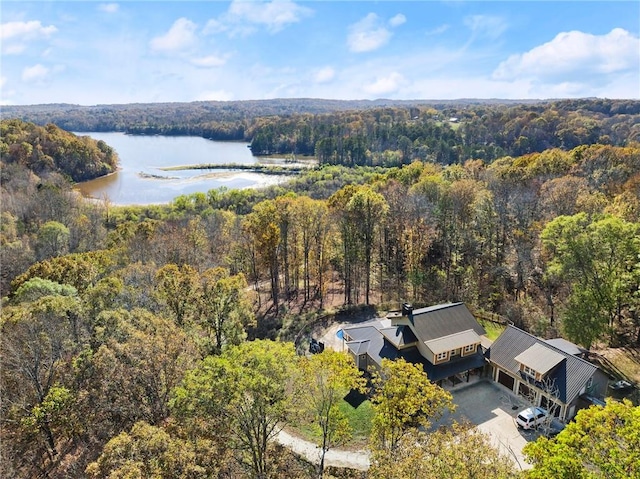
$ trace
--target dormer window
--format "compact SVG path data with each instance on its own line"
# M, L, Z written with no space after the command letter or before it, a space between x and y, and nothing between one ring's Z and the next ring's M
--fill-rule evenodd
M471 344L464 347L464 353L471 353L476 351L477 345L475 344Z
M547 374L558 366L565 359L564 356L542 343L534 344L514 358L519 364L519 370L524 374L532 378L537 381L541 381Z
M448 356L448 352L441 352L436 355L436 361L442 361L446 360Z

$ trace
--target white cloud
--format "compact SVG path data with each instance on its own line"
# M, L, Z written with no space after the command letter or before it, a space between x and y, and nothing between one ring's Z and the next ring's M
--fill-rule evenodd
M233 94L225 90L217 90L215 91L206 91L201 93L194 101L229 101L233 100Z
M236 26L232 29L234 32L247 33L253 30L247 24L262 26L266 27L269 32L276 33L280 31L288 25L299 22L304 18L313 14L313 10L309 8L301 6L289 0L265 2L254 1L234 0L230 5L228 11L223 16L220 21L214 20L208 27L212 29L223 27L225 30L230 23Z
M605 35L594 35L578 31L564 32L557 35L553 40L521 54L512 55L506 60L500 63L493 73L493 78L507 80L524 77L535 79L542 82L569 83L573 82L584 83L592 83L598 81L611 81L611 75L626 72L635 73L635 77L639 80L640 62L640 38L618 27Z
M384 46L389 40L392 34L381 23L379 17L374 13L369 13L366 17L355 23L350 26L347 41L348 46L350 51L358 53L372 51Z
M41 64L37 64L33 66L25 68L22 73L22 80L26 82L34 82L38 81L43 80L47 77L51 70Z
M315 71L313 79L315 83L326 83L330 81L335 77L336 73L334 69L330 66L326 66Z
M404 77L400 74L396 72L393 72L386 76L377 78L375 82L364 86L364 91L373 95L384 95L396 92L405 81Z
M186 18L178 18L174 23L166 34L153 38L150 42L150 47L154 50L159 52L172 53L178 52L190 47L195 43L196 39L195 31L197 27L196 24Z
M220 33L228 30L228 26L216 19L209 19L203 30L203 34L207 35Z
M228 60L228 56L223 57L212 55L209 56L196 58L191 59L190 61L193 65L204 68L211 68L220 67L226 64L227 60Z
M16 39L17 38L25 40L41 37L47 37L56 32L57 32L57 28L52 25L44 27L40 21L29 21L27 22L9 22L0 25L0 40Z
M41 21L33 21L21 22L19 21L0 24L0 32L1 48L2 54L9 55L15 55L23 53L26 49L29 41L47 38L58 31L56 27L52 25L47 26L43 26Z
M428 36L432 36L439 35L447 31L450 27L450 25L446 24L444 24L430 30L428 30L424 33Z
M486 37L490 39L495 39L504 33L508 26L505 20L501 17L489 15L472 15L464 18L464 24L471 30L474 37Z
M389 20L389 25L392 27L397 27L405 23L406 23L406 19L405 15L401 14L397 14Z
M7 81L7 78L4 76L0 76L0 88L4 87Z
M98 9L103 12L108 13L116 13L119 9L119 4L115 3L102 3L104 4L99 4Z

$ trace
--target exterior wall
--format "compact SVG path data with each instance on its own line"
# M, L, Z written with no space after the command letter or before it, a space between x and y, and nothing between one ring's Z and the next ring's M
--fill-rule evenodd
M567 415L569 411L568 405L563 403L556 398L552 398L550 395L546 394L541 390L523 380L519 377L493 363L490 364L493 368L492 379L502 387L507 388L498 381L500 372L514 379L514 385L511 392L517 395L520 393L523 388L527 388L535 395L532 406L540 406L544 396L548 400L554 401L559 407L557 416L564 421L571 419Z
M433 364L435 364L435 357L433 353L431 351L424 343L425 342L418 341L417 346L418 351L419 351L422 356Z

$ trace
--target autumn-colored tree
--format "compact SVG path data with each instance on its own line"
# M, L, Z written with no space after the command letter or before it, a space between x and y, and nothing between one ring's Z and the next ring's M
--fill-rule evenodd
M198 283L198 275L196 270L192 267L184 264L181 268L174 264L168 264L161 268L156 274L157 288L158 295L165 303L179 326L183 325L191 316L193 312L197 295Z
M22 465L33 471L28 464L39 464L45 471L57 460L60 442L71 438L74 432L67 421L71 419L75 399L65 384L66 372L70 367L71 358L89 343L89 327L83 319L82 307L76 296L62 296L57 294L41 297L32 302L26 302L15 306L3 308L0 341L0 385L3 397L2 408L3 428Z
M195 444L173 437L163 429L141 421L136 423L129 432L123 432L114 437L107 443L98 459L86 468L86 473L93 479L125 478L190 479L197 477L206 477L213 472L204 465L197 462L198 456Z
M515 479L520 476L511 460L494 447L487 436L470 425L456 423L451 426L428 432L416 430L411 431L400 439L392 455L376 455L367 475L372 479L439 479L443 478L466 479L484 478L507 479Z
M271 291L271 299L277 315L279 306L280 260L280 250L281 232L280 228L277 208L274 201L268 200L255 205L251 213L245 217L243 224L243 228L251 238L258 258L259 258L262 266L268 270L270 279Z

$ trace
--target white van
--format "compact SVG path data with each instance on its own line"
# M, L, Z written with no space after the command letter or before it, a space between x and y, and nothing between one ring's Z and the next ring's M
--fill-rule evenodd
M518 414L516 418L516 422L518 426L524 429L530 429L534 428L543 423L547 417L547 411L539 407L531 407L524 410Z

